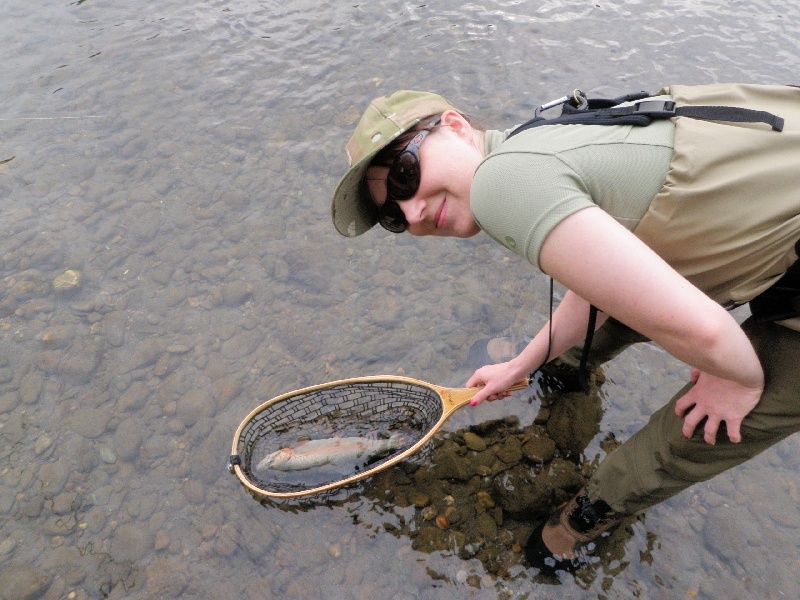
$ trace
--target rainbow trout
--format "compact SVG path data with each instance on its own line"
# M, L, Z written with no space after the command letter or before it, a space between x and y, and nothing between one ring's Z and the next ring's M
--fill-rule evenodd
M284 471L298 471L322 467L352 467L369 463L374 458L401 448L408 443L408 436L402 433L396 432L385 439L370 436L366 437L337 437L314 440L304 440L292 447L280 449L265 456L256 466L256 470L270 469Z

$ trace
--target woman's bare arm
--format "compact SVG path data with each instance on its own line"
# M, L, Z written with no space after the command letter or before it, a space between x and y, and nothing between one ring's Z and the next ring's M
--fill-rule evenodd
M572 215L560 223L547 237L540 253L540 268L576 294L579 298L564 297L571 303L553 314L554 339L569 344L586 324L583 299L656 342L672 355L699 370L701 374L695 387L678 409L681 415L694 406L685 418L684 434L689 436L702 418L707 417L706 441L713 442L719 422L725 421L732 441L738 441L740 422L757 402L763 388L763 372L750 342L733 318L721 307L679 274L637 238L599 208L588 208ZM478 400L490 397L500 391L492 379L505 386L503 371L498 371L480 380L487 385ZM520 363L544 355L541 349L543 330L518 358ZM514 370L510 362L505 372ZM568 322L577 318L581 323Z

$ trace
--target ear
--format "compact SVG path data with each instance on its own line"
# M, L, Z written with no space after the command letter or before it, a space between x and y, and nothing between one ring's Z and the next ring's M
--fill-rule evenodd
M453 110L447 110L441 114L441 124L453 130L453 132L466 139L472 139L473 131L471 126L465 118L457 112Z

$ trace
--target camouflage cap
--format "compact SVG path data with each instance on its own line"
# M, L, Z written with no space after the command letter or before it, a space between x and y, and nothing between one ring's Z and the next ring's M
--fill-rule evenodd
M332 203L332 221L338 232L349 237L355 237L367 231L375 225L375 217L369 206L370 199L361 197L361 181L373 157L399 135L413 127L426 117L450 110L459 111L441 96L431 93L403 90L373 100L363 115L353 135L346 146L350 167L337 186Z

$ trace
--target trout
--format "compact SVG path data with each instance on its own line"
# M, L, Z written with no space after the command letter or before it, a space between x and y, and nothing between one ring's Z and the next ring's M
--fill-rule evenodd
M299 471L326 466L331 467L353 467L366 464L376 457L401 448L408 443L408 436L402 433L394 432L386 439L380 439L375 436L361 437L337 437L314 440L304 440L292 447L283 448L267 455L257 464L256 470L270 469L284 471Z

